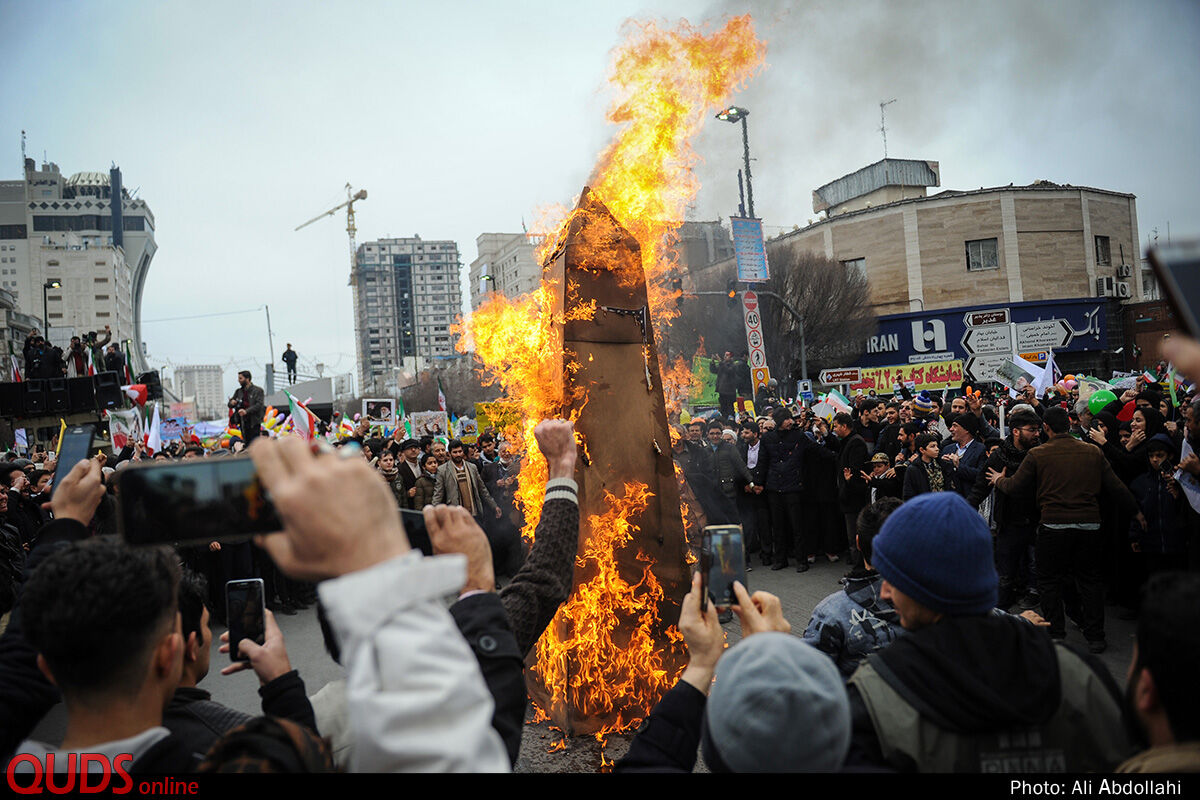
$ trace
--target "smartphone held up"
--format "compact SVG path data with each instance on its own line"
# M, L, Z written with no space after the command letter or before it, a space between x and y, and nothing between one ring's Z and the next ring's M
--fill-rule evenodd
M700 568L701 572L701 610L705 611L710 600L718 610L723 611L738 603L732 587L735 581L747 586L742 526L738 525L710 525L703 530Z
M228 542L244 540L254 535L279 531L282 525L256 474L254 463L248 456L216 459L198 459L167 463L151 463L131 466L121 471L117 501L119 525L124 539L135 546L195 542Z

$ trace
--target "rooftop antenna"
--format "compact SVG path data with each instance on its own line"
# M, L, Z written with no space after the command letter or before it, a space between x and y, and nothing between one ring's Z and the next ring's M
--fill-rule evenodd
M887 148L886 131L885 110L886 106L896 102L896 98L891 99L891 100L880 103L881 119L881 124L880 131L882 135L884 152L884 158L888 158Z
M26 131L22 129L21 134L21 173L24 174L26 168L25 164L26 160Z

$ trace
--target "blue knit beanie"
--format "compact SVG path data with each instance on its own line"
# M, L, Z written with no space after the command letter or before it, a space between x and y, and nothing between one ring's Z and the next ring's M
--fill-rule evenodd
M979 513L954 491L923 494L904 503L889 516L873 542L871 564L883 578L904 594L931 610L951 616L982 615L994 608L997 602L998 577L994 564L992 539L987 525Z
M920 416L932 414L934 410L934 403L928 392L923 390L917 396L912 402L912 406L914 413Z

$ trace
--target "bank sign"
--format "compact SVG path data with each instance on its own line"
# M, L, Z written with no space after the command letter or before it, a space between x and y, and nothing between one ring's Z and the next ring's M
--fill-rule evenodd
M1107 340L1103 297L977 306L889 315L878 318L878 331L865 344L864 353L855 365L862 367L878 367L960 360L983 369L992 360L1001 360L1012 353L1077 352L1105 349Z

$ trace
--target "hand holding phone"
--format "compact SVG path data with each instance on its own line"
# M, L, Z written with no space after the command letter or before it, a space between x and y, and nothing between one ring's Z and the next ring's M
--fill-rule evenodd
M733 582L740 581L744 586L746 582L745 558L742 528L738 525L712 525L705 527L702 538L701 567L702 582L701 611L706 611L709 600L720 610L724 610L736 604L737 599L733 591Z
M266 619L264 584L262 579L233 580L226 584L226 606L229 629L223 640L229 643L228 651L232 661L250 661L250 653L239 650L239 645L244 639L259 645L265 645Z
M242 654L246 656L245 660L237 661L221 670L221 675L228 675L251 668L260 679L260 684L265 685L291 671L292 667L286 649L284 637L271 610L265 610L265 643L260 645L245 638L238 643ZM220 652L224 653L230 650L228 631L221 635Z

